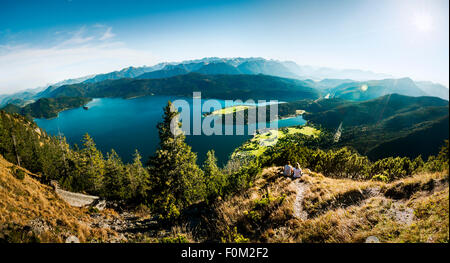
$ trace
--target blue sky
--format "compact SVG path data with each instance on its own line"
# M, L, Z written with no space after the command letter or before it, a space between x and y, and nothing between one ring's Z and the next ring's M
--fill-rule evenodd
M370 0L264 1L213 1L99 1L75 0L33 1L1 0L0 19L0 94L41 86L65 79L117 70L123 67L149 65L164 61L178 61L212 56L225 57L262 57L270 59L291 60L301 65L324 66L338 68L354 68L389 74L398 77L408 76L416 80L431 80L448 86L449 73L449 5L447 0Z

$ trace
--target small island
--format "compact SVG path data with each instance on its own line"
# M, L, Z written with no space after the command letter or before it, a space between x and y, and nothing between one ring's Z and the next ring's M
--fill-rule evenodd
M249 109L250 108L255 106L241 105L237 105L235 106L231 106L227 107L207 113L204 114L205 118L207 116L221 115L232 114L240 111L244 111Z

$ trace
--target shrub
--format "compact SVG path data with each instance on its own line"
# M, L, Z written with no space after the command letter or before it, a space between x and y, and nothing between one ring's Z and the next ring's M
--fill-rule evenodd
M377 161L372 165L371 170L371 174L374 175L381 174L387 177L390 181L412 175L414 171L414 167L413 163L409 158L403 157L404 158L398 157L394 158L390 156L389 158L385 158Z
M238 227L230 228L228 225L227 228L223 233L223 237L221 238L221 242L224 243L248 243L249 241L249 239L244 237L243 235L238 233L237 228Z
M261 167L256 163L254 163L247 166L243 167L236 172L232 174L227 177L227 182L224 191L225 194L229 194L244 190L252 186L252 181L256 178L257 174L261 171Z
M14 177L20 180L23 180L25 177L25 172L21 169L20 169L17 167L13 167L12 169L12 173Z
M413 160L406 157L390 157L378 160L372 164L366 156L361 156L355 151L349 148L345 147L335 150L326 150L308 148L305 142L298 142L304 137L287 136L278 142L275 146L268 149L259 159L263 166L271 166L275 165L280 166L284 165L289 162L294 164L298 162L301 167L305 167L317 172L321 173L326 176L341 178L362 179L370 179L386 181L391 181L409 176L421 171L428 171L433 172L449 170L449 144L447 139L438 156L430 156L425 164L420 155ZM307 139L306 141L312 141Z
M385 182L389 182L389 178L387 176L380 174L376 174L378 175L374 175L372 178L372 180L380 181Z
M189 243L189 240L183 235L180 234L175 237L165 237L161 239L160 238L160 243Z
M424 169L429 171L431 172L435 172L447 170L448 172L449 166L449 142L447 139L444 143L444 145L437 156L430 156L424 166Z

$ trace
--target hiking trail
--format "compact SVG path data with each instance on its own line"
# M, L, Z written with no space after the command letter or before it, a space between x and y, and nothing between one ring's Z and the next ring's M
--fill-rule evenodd
M304 220L306 220L308 215L307 216L307 212L303 210L303 206L304 192L306 189L306 184L300 181L301 180L297 180L293 183L296 184L297 190L296 198L294 204L294 216L299 219Z

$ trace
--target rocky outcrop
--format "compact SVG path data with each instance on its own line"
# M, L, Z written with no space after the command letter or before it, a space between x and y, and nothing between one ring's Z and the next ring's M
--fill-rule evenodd
M88 195L67 191L60 189L58 184L56 181L52 181L51 183L54 188L55 191L58 196L65 201L70 205L76 207L81 207L85 206L94 205L98 202L99 202L99 197L97 196Z

